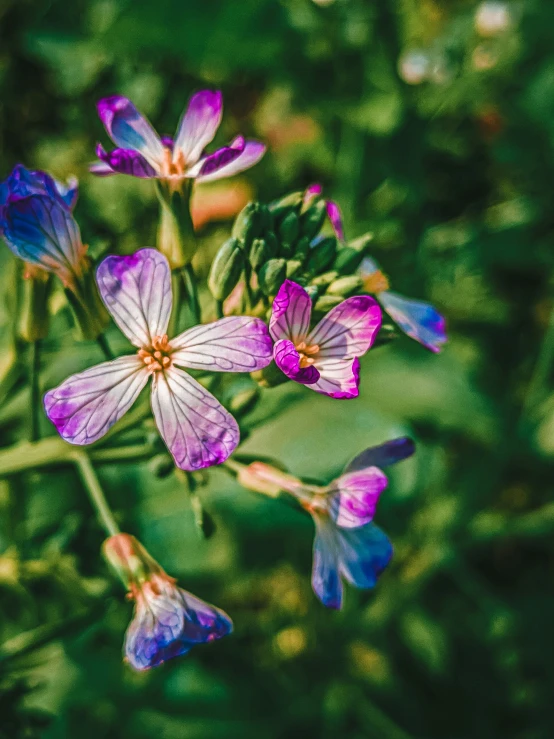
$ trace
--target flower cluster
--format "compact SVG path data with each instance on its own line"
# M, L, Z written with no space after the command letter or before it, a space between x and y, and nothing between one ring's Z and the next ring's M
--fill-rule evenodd
M158 248L143 248L132 254L110 254L94 270L72 212L77 198L77 182L62 185L47 174L17 166L0 188L0 233L15 256L27 263L26 275L37 277L36 270L54 273L61 281L84 338L97 338L109 360L70 376L44 395L44 411L63 440L80 448L101 440L129 410L149 383L153 421L180 475L193 482L198 471L221 464L247 488L268 495L286 494L313 517L315 532L312 586L318 598L328 608L342 607L345 581L358 588L372 588L392 557L391 541L373 522L378 498L389 482L381 468L412 455L415 445L406 437L360 453L338 478L326 485L313 485L260 461L247 465L229 459L240 442L241 405L229 403L223 373L250 374L247 404L250 411L267 389L290 380L336 400L353 399L360 395L361 359L378 342L382 321L382 307L406 334L436 353L446 339L443 318L429 305L390 292L388 280L368 254L369 237L346 242L339 205L322 197L319 184L269 204L249 203L236 219L231 238L221 246L210 268L208 287L215 301L208 309L198 296L198 280L190 261L196 249L189 210L191 184L231 176L257 163L265 152L264 144L238 136L228 145L206 154L222 119L222 93L205 90L193 95L172 139L160 137L129 100L117 95L98 102L99 115L116 148L108 153L99 143L92 172L97 175L123 174L154 180L161 207ZM221 638L233 630L229 616L178 587L134 537L119 532L95 482L91 496L110 536L104 544L104 553L135 601L135 614L125 639L125 657L135 669L144 670L186 653L193 645ZM113 359L103 333L110 316L135 351ZM49 309L46 302L35 307L37 323ZM188 323L183 328L183 293L188 304ZM87 459L85 450L70 453L78 460Z

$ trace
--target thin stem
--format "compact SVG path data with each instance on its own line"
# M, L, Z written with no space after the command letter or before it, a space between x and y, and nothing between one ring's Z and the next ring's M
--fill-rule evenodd
M182 291L183 281L180 274L173 272L171 277L173 298L173 309L171 315L168 331L169 336L173 337L179 333L179 319L181 311Z
M549 322L539 353L527 391L523 404L520 421L520 428L524 427L525 423L539 401L542 391L552 367L554 359L554 304L550 313Z
M219 300L215 300L216 310L216 317L219 319L224 317L223 305L223 301Z
M40 369L40 360L41 340L37 338L30 346L30 419L31 423L30 428L30 441L35 442L40 438L39 421L40 397L40 385L39 381Z
M96 340L99 346L106 358L106 359L110 361L114 359L115 357L109 345L105 334L100 334Z
M121 533L105 497L101 486L93 466L87 454L83 452L78 452L73 456L83 483L89 495L91 502L97 513L99 519L109 536L114 536Z
M197 289L197 280L191 263L190 262L181 269L181 272L185 286L190 309L194 319L195 324L199 324L201 321L201 313Z

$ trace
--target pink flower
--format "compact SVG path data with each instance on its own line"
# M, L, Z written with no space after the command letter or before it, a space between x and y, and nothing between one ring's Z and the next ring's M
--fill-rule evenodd
M102 299L118 326L137 349L137 353L104 363L70 377L58 387L48 392L44 400L47 414L64 440L77 445L91 444L101 438L130 408L151 377L152 381L151 405L158 428L178 467L185 470L195 470L224 462L239 443L239 429L235 420L214 396L180 367L216 372L249 372L266 367L271 362L271 341L265 322L253 317L230 317L192 328L170 340L166 333L172 307L170 269L166 258L156 250L147 248L125 257L110 256L101 263L97 271L97 282Z
M368 296L356 296L347 299L332 309L315 327L310 330L311 300L307 292L297 283L287 280L282 285L274 300L269 329L274 341L274 360L287 377L331 397L344 399L357 397L359 384L359 357L365 354L373 344L381 325L381 310L375 300Z

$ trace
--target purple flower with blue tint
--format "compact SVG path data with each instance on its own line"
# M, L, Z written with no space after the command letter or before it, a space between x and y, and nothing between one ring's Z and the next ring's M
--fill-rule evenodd
M314 592L325 606L340 609L343 601L343 579L358 588L365 589L374 587L380 575L391 560L393 550L389 539L373 522L378 499L388 482L381 468L406 458L414 453L415 447L411 439L399 438L361 453L346 467L342 475L326 486L310 485L265 463L255 462L241 469L237 478L246 487L274 497L282 490L292 495L313 518L315 527L312 585Z
M167 259L156 250L147 248L127 257L110 256L101 263L97 271L97 281L101 297L114 320L138 351L134 354L103 363L69 378L58 387L48 392L44 400L47 414L64 440L77 445L91 444L101 438L130 408L151 377L152 381L151 405L158 428L178 467L185 470L195 470L223 462L233 452L239 441L239 429L235 420L214 396L180 367L206 371L249 372L264 368L271 362L272 344L266 324L261 319L250 317L227 317L209 324L196 326L170 340L166 333L172 308L171 274Z
M436 353L440 352L442 346L447 340L445 318L431 305L422 301L407 298L395 292L389 291L389 282L387 278L381 271L373 259L365 258L362 264L360 270L366 292L374 294L385 310L406 335L418 342L428 349ZM337 238L341 241L345 241L342 219L339 207L335 202L327 200L326 205L328 216ZM315 184L307 188L305 195L305 203L309 204L315 197L321 196L322 190L321 185Z
M108 134L118 148L107 153L99 143L96 153L100 160L91 166L91 171L98 175L126 174L142 178L154 178L168 181L176 191L186 179L195 179L200 182L207 182L231 176L251 167L259 161L267 148L261 143L238 136L228 145L208 155L204 150L212 141L221 122L223 105L221 92L204 90L193 95L179 123L174 139L159 136L145 117L140 114L131 101L121 96L113 96L98 101L98 112Z
M141 671L158 666L172 658L186 654L193 646L219 639L231 633L233 628L232 620L221 610L197 598L190 593L176 586L176 581L168 575L133 536L122 533L111 537L105 541L103 547L105 556L122 578L129 590L129 595L135 602L135 614L126 634L124 649L125 657L132 667Z
M368 296L357 296L346 299L330 311L314 328L310 329L312 302L306 290L296 283L287 279L282 285L274 300L269 329L274 341L274 361L288 378L312 388L316 391L334 398L347 399L357 397L359 385L359 357L365 354L373 344L381 325L381 310L375 300Z
M78 196L77 181L73 178L66 187L44 172L28 170L21 165L17 165L9 176L0 186L0 234L12 252L20 259L58 275L66 287L75 291L79 280L88 266L85 247L82 243L79 228L71 213Z

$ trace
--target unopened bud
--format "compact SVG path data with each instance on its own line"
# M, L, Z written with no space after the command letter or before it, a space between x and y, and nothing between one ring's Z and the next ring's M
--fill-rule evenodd
M326 294L319 298L314 306L315 312L326 313L334 307L342 302L343 300L342 296L330 295Z
M300 228L301 234L311 240L318 234L322 227L327 214L326 204L323 199L318 199L315 203L308 208L300 217Z
M294 251L294 246L298 238L300 228L298 215L294 212L290 212L280 223L277 229L277 233L280 243L280 250L283 256L287 257L293 255Z
M286 277L291 278L298 274L301 270L302 266L302 261L296 259L287 260L286 269Z
M269 211L275 224L277 224L287 215L291 212L299 212L303 203L304 194L301 192L295 192L269 204Z
M351 242L347 245L340 247L337 251L333 267L342 274L351 274L358 269L366 253L367 247L373 239L373 234L365 234L365 235Z
M330 284L327 290L327 295L336 295L346 297L358 292L362 289L362 279L357 275L352 275L348 276L344 276L339 278Z
M259 238L253 241L249 253L249 260L252 267L257 272L270 258L274 256L271 252L271 248L265 239Z
M312 279L311 285L324 289L339 277L339 273L336 271L329 271Z
M266 206L257 202L251 202L246 205L236 218L232 231L232 236L241 241L247 253L254 239L261 235L269 224L269 216Z
M224 300L228 297L239 281L244 265L244 252L240 246L240 242L235 238L231 238L222 245L213 261L208 280L209 289L216 300Z
M46 337L48 333L49 321L48 301L52 286L52 275L39 267L30 265L24 276L22 291L22 300L19 323L19 333L25 341L32 342Z
M294 253L294 257L299 260L304 261L308 254L310 250L311 246L311 240L306 236L302 236L298 241L296 245Z
M326 237L313 246L308 255L306 262L306 268L309 273L317 275L326 270L332 263L335 257L337 246L337 241L335 237Z
M286 261L283 259L271 259L263 265L258 274L259 284L262 291L269 296L275 295L286 278Z

